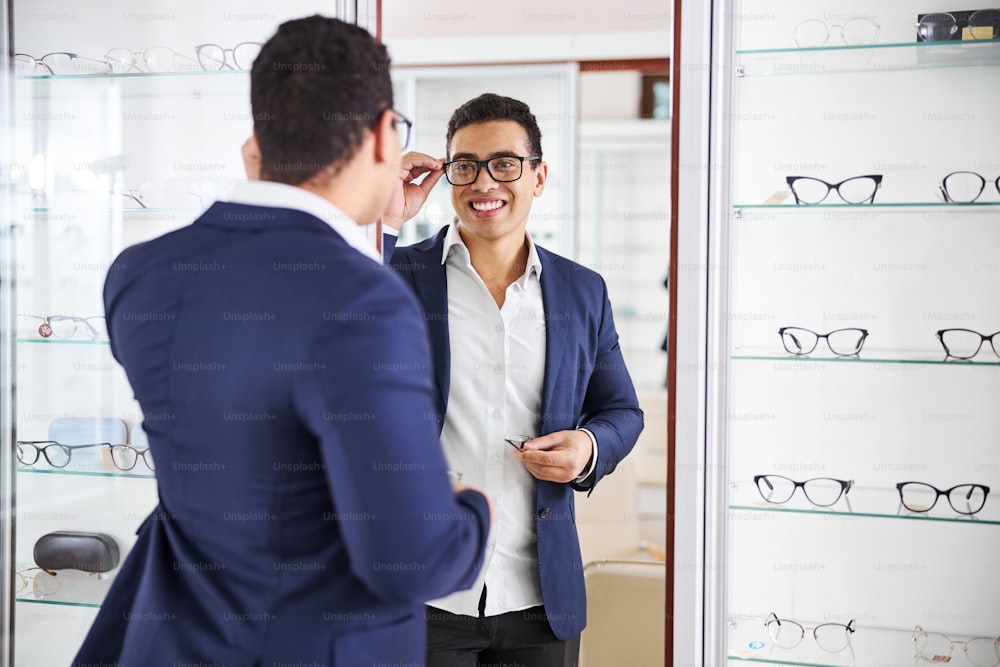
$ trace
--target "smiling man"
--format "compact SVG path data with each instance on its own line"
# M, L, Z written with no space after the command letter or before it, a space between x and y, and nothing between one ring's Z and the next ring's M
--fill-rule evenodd
M542 195L550 169L542 154L540 129L527 104L508 97L485 93L456 109L448 125L446 161L413 152L402 158L401 185L383 220L395 230L416 213L442 174L450 185L456 220L429 240L393 251L391 235L385 245L395 268L414 289L429 325L437 386L437 419L449 467L462 473L463 479L486 490L497 503L497 519L488 543L484 568L472 588L428 603L428 667L472 667L506 664L540 667L576 665L579 634L587 621L583 569L575 523L574 490L589 491L629 453L643 427L642 413L620 351L606 286L599 274L535 245L527 229L533 199ZM504 441L518 435L533 436L519 450Z

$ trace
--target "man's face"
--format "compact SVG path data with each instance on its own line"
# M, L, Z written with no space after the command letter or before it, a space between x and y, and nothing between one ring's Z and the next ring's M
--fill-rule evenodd
M539 161L524 161L521 177L517 181L497 182L483 165L475 182L462 186L451 186L452 203L464 231L482 240L496 240L509 237L523 237L533 198L541 195L547 175L547 165ZM531 157L526 130L518 122L504 120L477 123L463 127L454 133L449 150L449 160L486 160L501 156Z

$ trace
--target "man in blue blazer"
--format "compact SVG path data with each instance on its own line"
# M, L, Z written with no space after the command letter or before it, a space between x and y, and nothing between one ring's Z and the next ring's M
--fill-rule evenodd
M542 195L548 171L537 121L524 102L487 93L460 106L448 124L446 161L413 152L404 157L401 175L406 184L423 175L422 188L398 192L384 218L387 227L398 229L443 174L449 183L456 221L423 243L393 250L395 235L386 234L385 253L421 302L430 330L436 382L434 413L449 464L489 493L499 507L483 570L472 589L428 602L428 667L471 667L504 664L551 667L575 664L578 636L586 622L585 586L574 512L574 490L589 491L629 453L643 428L643 416L621 353L605 283L597 273L535 245L526 230L533 198ZM522 440L514 436L531 436L521 450L510 448Z
M421 663L425 653L424 601L472 586L482 563L492 512L487 497L470 487L450 484L435 422L424 417L436 410L432 363L423 316L410 290L381 260L357 224L378 219L396 186L404 128L393 109L388 54L364 29L318 16L284 23L253 63L251 97L263 179L243 185L228 202L217 202L191 225L124 251L111 266L104 290L112 352L122 364L141 408L156 469L160 504L139 528L137 542L122 567L74 664L157 666L204 664L255 667L291 664L349 667Z

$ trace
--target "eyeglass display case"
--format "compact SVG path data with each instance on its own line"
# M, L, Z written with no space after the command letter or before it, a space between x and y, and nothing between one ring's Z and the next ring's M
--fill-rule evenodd
M708 290L701 311L680 311L707 323L707 362L701 380L708 388L703 485L706 490L705 636L709 644L704 664L868 665L999 664L1000 564L996 556L1000 526L1000 462L998 458L1000 361L988 342L968 361L948 356L936 332L959 327L989 336L1000 328L996 299L1000 291L1000 192L988 187L1000 173L996 147L1000 135L1000 40L980 30L963 40L918 41L918 14L988 8L988 1L955 7L939 2L745 0L720 3L710 20L720 39L712 55L714 106L704 136L713 159L708 195ZM807 177L835 185L858 176L880 177L870 203L847 204L834 190L818 204L796 203L788 177ZM809 354L790 354L778 333L783 327L801 327L822 335L847 327L868 330L858 354L835 355L823 340ZM942 180L956 170L980 173L988 185L973 203L952 203L942 197ZM807 484L783 503L767 502L754 477L774 474ZM991 489L976 512L981 488L944 496L932 491L903 505L897 484L920 481L942 491L970 483ZM828 507L812 503L804 491L816 477L850 482L850 488ZM827 42L815 42L817 21L827 27ZM704 266L704 258L681 257L687 267ZM802 46L804 22L813 40Z
M44 535L61 531L96 533L115 542L123 561L134 542L134 532L157 502L156 483L142 425L172 418L169 414L141 414L123 372L111 354L103 321L102 284L112 261L123 248L188 224L244 177L239 148L252 131L246 57L285 20L319 12L374 27L374 2L246 2L239 5L181 2L141 7L124 1L83 4L60 0L14 2L0 17L4 35L3 76L3 153L0 174L2 276L3 430L0 460L2 603L0 610L0 664L22 667L68 664L88 631L120 563L103 573L66 568L50 573L40 569L35 546ZM151 321L167 315L152 312L134 315Z

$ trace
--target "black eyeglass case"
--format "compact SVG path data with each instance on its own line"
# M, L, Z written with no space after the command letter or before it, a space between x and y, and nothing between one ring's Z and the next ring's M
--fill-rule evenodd
M109 535L102 533L67 531L57 531L43 535L35 544L33 552L35 563L41 568L49 570L75 569L87 572L103 573L116 569L120 560L120 551L117 542Z

